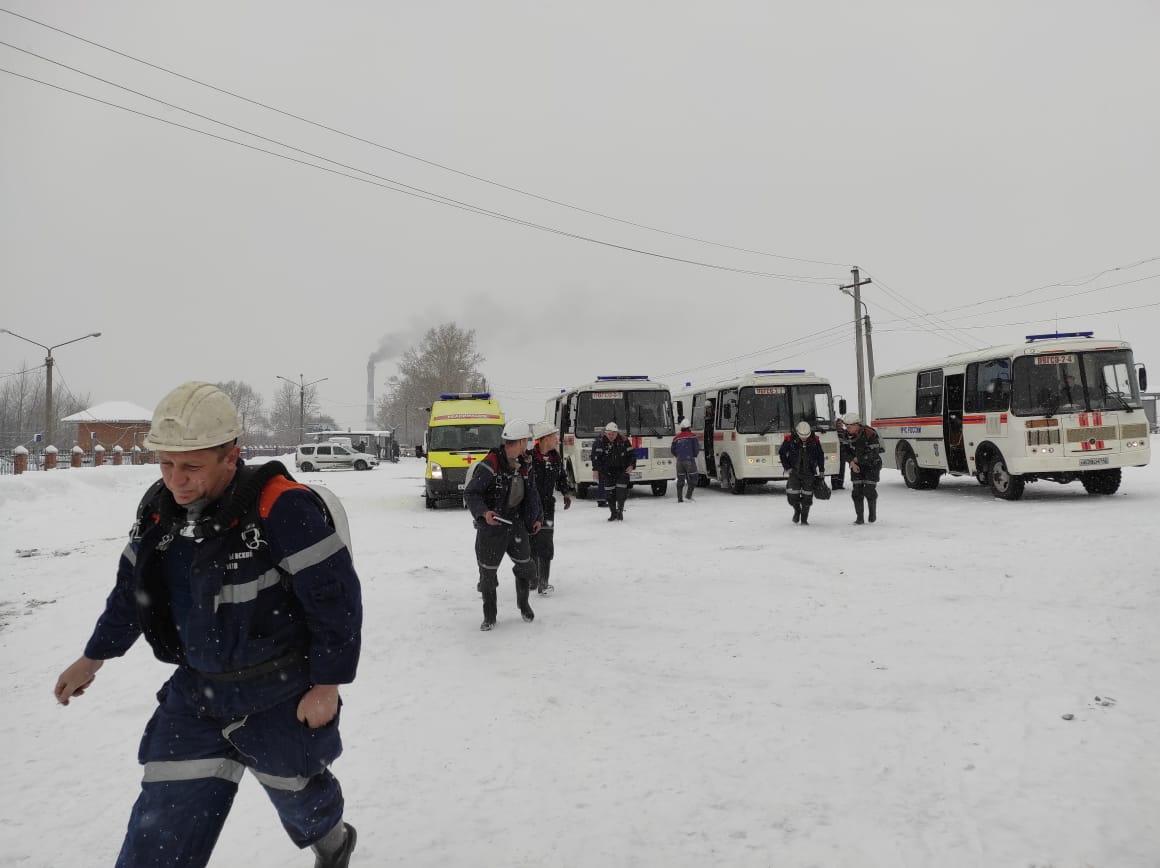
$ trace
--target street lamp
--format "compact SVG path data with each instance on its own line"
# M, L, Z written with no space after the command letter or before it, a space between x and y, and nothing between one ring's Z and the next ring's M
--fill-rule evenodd
M874 358L872 344L872 329L871 320L866 302L859 298L858 300L864 313L862 317L865 331L865 338L867 358L867 363L869 379L872 384L875 374ZM839 290L853 298L854 296L853 292L844 287Z
M47 346L6 329L0 329L0 333L4 333L39 347L46 351L45 365L46 369L45 430L45 445L53 445L54 430L53 409L53 388L52 379L54 360L52 354L53 350L90 338L96 338L101 336L101 332L93 332L71 340L51 346Z
M300 372L298 383L281 375L276 375L277 378L299 387L300 395L300 407L299 444L304 443L304 405L305 389L318 383L329 380L325 377L306 383L303 376Z

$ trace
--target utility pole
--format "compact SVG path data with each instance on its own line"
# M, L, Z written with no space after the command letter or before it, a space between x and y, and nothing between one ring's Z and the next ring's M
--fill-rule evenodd
M276 378L281 379L299 388L300 398L299 431L299 444L304 443L304 429L305 417L304 413L305 391L306 389L319 383L329 379L325 377L315 380L308 383L304 381L304 376L300 373L298 382L277 374Z
M0 333L8 334L14 337L37 346L46 351L45 367L46 371L45 424L45 447L53 445L54 431L53 390L53 369L55 361L52 354L55 349L90 338L101 337L101 332L94 332L75 339L51 346L47 346L6 329L0 329Z
M864 315L864 321L868 374L871 385L875 377L875 370L872 340L872 328L870 316L868 310ZM866 303L863 303L864 308Z
M856 349L858 412L864 422L867 409L865 387L865 366L863 344L863 319L860 287L873 282L868 278L864 280L860 278L860 269L856 266L851 269L853 279L851 284L840 287L840 290L852 295L854 302L854 316L856 336Z

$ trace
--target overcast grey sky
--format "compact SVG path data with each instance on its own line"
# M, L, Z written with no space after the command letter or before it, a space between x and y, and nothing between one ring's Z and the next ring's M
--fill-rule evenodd
M1160 4L1153 2L643 2L405 3L203 2L196 4L3 0L1 5L162 65L381 143L538 193L649 225L762 251L842 263L834 267L747 254L662 236L531 200L279 117L1 13L0 38L87 71L339 161L525 219L620 244L745 269L846 280L853 263L931 312L1160 255ZM673 387L767 365L806 367L832 378L837 392L853 393L853 342L824 339L711 368L672 373L791 340L850 319L851 305L833 286L773 280L646 257L512 225L295 165L0 74L0 287L0 325L50 344L96 329L105 336L59 351L60 370L72 390L150 405L179 380L246 379L270 395L277 375L323 377L324 408L345 424L362 425L366 360L382 334L451 320L477 328L488 375L510 413L537 417L554 390L606 373L666 374ZM1086 284L948 313L956 326L1046 320L970 331L978 343L999 343L1055 327L1052 318L1156 302L1160 278L1062 299L1058 296L1160 273L1160 260ZM923 323L891 322L904 305L874 284L865 294L878 326L875 346L879 371L963 348ZM221 129L0 46L0 66L205 129ZM1059 323L1130 340L1160 378L1160 306ZM39 359L36 350L0 334L0 373Z

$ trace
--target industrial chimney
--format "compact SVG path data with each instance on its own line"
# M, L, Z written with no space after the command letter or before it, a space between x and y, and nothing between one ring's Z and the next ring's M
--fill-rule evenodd
M375 430L375 373L376 363L373 356L368 359L367 370L366 424L368 430Z

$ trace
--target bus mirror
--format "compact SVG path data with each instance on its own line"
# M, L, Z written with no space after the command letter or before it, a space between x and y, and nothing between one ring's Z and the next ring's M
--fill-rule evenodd
M1145 366L1141 364L1139 367L1138 377L1139 383L1140 392L1146 392L1148 388L1148 384L1147 371Z
M728 420L732 420L732 408L730 404L727 403L722 406L722 413L723 419Z
M847 412L847 402L845 398L841 398L838 403L839 413L841 415L845 415Z

